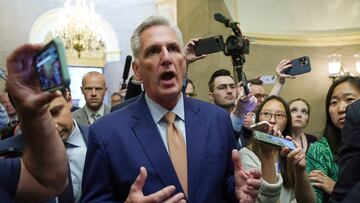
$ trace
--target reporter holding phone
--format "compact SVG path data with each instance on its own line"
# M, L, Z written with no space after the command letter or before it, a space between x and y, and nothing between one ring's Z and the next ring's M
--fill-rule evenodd
M339 157L340 150L342 146L341 141L342 135L341 131L345 124L345 120L346 116L345 111L347 106L360 98L360 78L356 77L348 76L335 81L329 88L326 98L326 123L323 136L318 141L311 145L308 151L306 159L308 163L306 168L317 196L317 203L327 202L337 180L339 171L337 162Z
M305 156L303 150L298 148L290 152L288 148L281 149L281 157L278 149L273 147L270 145L261 144L252 139L249 146L239 151L244 169L258 168L262 170L263 178L263 183L258 197L256 202L277 202L280 198L280 202L315 202L315 195L313 192L305 170ZM292 129L291 115L290 110L286 102L281 97L275 96L270 96L260 105L257 111L256 122L264 121L268 121L271 126L268 133L279 136L291 135Z
M58 134L53 120L47 109L49 102L59 95L57 92L40 92L39 80L33 66L33 56L41 49L41 45L32 45L28 44L18 47L7 59L8 78L6 87L15 103L18 111L26 144L26 148L21 159L1 159L0 162L0 197L1 202L11 202L16 200L18 202L43 202L60 193L65 187L67 183L67 164L67 159L63 142Z

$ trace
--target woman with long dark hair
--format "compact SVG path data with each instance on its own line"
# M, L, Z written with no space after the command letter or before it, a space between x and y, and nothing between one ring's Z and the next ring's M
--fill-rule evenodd
M336 162L339 155L341 144L341 130L344 126L345 122L345 111L347 106L356 100L360 98L360 78L358 77L347 76L336 81L329 88L326 99L326 123L323 136L316 142L310 146L306 159L307 161L307 171L314 187L317 197L317 203L327 202L337 180L338 172L338 166Z
M251 140L249 145L239 151L241 157L242 165L245 169L257 168L262 171L263 179L263 183L261 187L257 202L277 202L280 198L280 202L305 202L310 203L315 202L315 195L313 192L305 170L305 152L300 148L295 149L290 152L286 148L281 150L281 154L286 156L279 156L279 149ZM256 122L264 121L268 121L271 126L269 131L275 135L280 136L290 136L292 132L291 114L288 105L281 97L275 96L269 96L259 107L256 116Z

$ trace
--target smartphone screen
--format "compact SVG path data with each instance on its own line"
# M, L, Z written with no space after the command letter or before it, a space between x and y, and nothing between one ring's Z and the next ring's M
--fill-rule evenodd
M297 149L296 148L296 146L294 142L286 139L271 135L263 132L257 131L253 131L255 140L256 140L263 143L271 145L277 148L282 148L287 147L291 150Z
M66 62L59 54L66 55L58 52L62 50L58 48L58 44L53 40L48 44L35 56L34 60L35 64L35 68L38 74L42 91L49 91L58 89L62 89L64 87L69 85L69 81L68 76L63 71L68 71Z

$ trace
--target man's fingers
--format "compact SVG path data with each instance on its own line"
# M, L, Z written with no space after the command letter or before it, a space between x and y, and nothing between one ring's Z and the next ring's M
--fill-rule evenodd
M132 185L130 190L133 191L141 191L145 183L147 176L147 172L145 168L146 167L140 167L140 172L135 181Z
M234 149L233 151L232 149L232 159L234 167L235 172L238 171L240 171L241 167L241 163L240 156L238 151Z
M157 192L145 197L144 202L163 202L171 197L172 194L175 190L176 189L175 186L171 185L172 186L168 186ZM175 194L174 196L176 196Z
M244 189L244 193L245 193L251 196L256 198L257 197L259 193L259 188L261 187L256 188L252 187L247 187Z
M174 195L165 201L164 203L172 203L187 202L184 200L185 196L183 193L179 193L175 195Z
M251 169L250 172L250 173L253 177L255 179L260 179L262 176L262 172L259 170L255 169Z
M23 59L24 55L23 53L26 52L30 52L34 55L41 49L43 45L39 44L26 44L19 47L7 58L7 62L11 63L14 62L18 62ZM8 72L12 72L14 70L10 70L9 68Z

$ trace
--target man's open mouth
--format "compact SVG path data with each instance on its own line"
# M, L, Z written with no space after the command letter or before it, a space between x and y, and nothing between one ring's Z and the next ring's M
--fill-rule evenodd
M163 72L165 73L161 74L160 79L163 80L167 81L173 79L175 77L175 73L173 72Z

